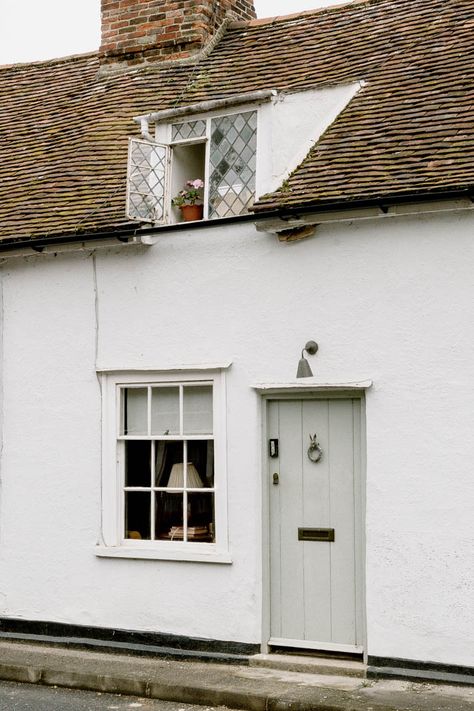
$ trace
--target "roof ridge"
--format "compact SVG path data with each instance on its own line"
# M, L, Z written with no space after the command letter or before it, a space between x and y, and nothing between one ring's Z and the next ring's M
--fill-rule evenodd
M0 71L7 69L24 69L28 67L43 66L52 66L73 61L78 61L90 57L98 57L98 49L86 52L46 59L35 60L22 62L16 62L5 64L0 64Z
M232 23L231 27L236 28L262 26L266 24L270 25L279 22L283 22L300 18L304 18L310 15L316 15L324 13L333 12L350 7L351 8L355 6L372 3L386 0L342 0L338 5L334 5L299 11L294 13L257 18L249 21L236 21Z
M301 11L284 15L279 15L249 20L232 20L228 15L216 32L202 50L197 54L186 58L180 63L189 65L206 58L220 41L227 29L234 29L256 27L263 25L269 25L314 15L341 10L358 5L387 1L385 0L342 0L340 4ZM72 61L76 61L88 57L100 57L100 47L96 50L90 50L86 52L45 59L0 64L0 71L7 69L24 69L28 67L43 66L51 66ZM167 60L155 63L164 65L177 65L179 60ZM153 62L147 66L153 66Z

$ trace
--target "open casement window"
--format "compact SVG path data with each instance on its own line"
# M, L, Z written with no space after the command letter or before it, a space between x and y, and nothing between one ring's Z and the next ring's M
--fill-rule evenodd
M170 150L167 145L136 139L129 139L128 168L127 197L127 217L133 220L158 224L167 222L166 207L167 185Z
M253 110L177 122L168 125L168 145L133 139L130 140L129 164L128 215L131 219L157 223L182 221L179 208L172 206L172 200L184 187L188 180L201 179L205 186L203 196L203 219L213 219L246 214L255 199L256 181L257 111Z
M152 378L146 376L131 378L106 377L104 418L106 445L104 452L105 510L103 535L105 544L134 552L130 557L140 557L140 551L155 553L144 557L197 559L211 557L227 549L226 510L225 453L222 400L223 373L208 376L197 376L178 380L172 377Z

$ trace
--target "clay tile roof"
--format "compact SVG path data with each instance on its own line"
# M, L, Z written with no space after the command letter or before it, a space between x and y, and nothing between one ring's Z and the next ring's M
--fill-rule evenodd
M127 137L138 133L132 116L197 101L268 88L293 91L363 80L365 84L289 178L282 189L261 199L255 209L273 206L296 206L470 188L474 183L474 0L368 0L323 10L232 25L209 55L198 63L135 68L113 75L98 74L99 64L95 54L0 68L0 236L2 240L117 228L126 224L125 196Z

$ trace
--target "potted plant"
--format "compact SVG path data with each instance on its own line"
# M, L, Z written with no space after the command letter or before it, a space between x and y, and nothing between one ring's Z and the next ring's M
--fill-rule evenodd
M203 219L202 189L204 188L204 182L199 178L186 181L184 189L179 192L172 200L172 205L180 208L183 221L193 221Z

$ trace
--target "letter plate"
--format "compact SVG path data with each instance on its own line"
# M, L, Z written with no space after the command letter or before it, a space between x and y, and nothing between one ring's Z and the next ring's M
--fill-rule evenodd
M314 541L335 542L335 530L331 528L298 528L298 541Z

